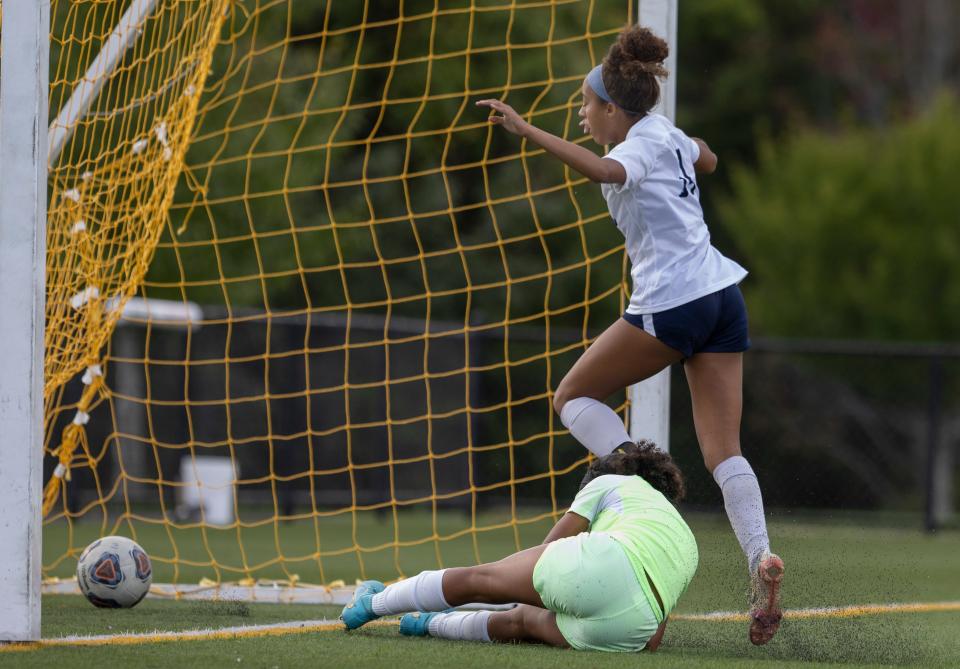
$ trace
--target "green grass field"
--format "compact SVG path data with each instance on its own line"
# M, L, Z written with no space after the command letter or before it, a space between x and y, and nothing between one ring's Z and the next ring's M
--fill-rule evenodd
M748 644L745 622L672 621L660 652L638 657L564 651L536 646L499 646L400 638L392 625L347 634L339 630L248 638L79 647L53 647L0 653L0 666L39 667L62 662L75 669L113 665L164 667L183 663L195 667L381 666L389 662L394 667L527 667L534 666L601 667L654 666L673 667L807 666L811 665L960 667L960 611L927 613L891 613L843 618L787 619L775 640L763 649ZM795 608L873 604L960 601L960 533L953 531L927 537L913 524L904 524L883 516L781 518L770 523L771 537L787 562L785 606ZM43 637L48 638L77 634L107 634L216 628L336 617L337 609L319 606L165 601L150 598L131 610L101 612L75 596L49 596L43 602ZM740 609L744 607L746 582L738 547L722 515L689 515L700 545L702 566L675 613L684 614ZM414 568L418 555L426 568L436 566L433 543L395 553L391 550L371 551L364 560L366 575L393 578L397 559L405 570ZM483 534L478 546L486 560L513 550L514 536L510 529ZM472 541L441 543L444 561L472 560ZM378 531L391 536L394 530L390 517L364 524L363 536L376 541ZM311 529L298 549L294 528L287 527L286 547L294 554L315 540ZM521 540L531 543L539 539L548 522L524 525ZM403 517L401 527L413 534L429 527L429 518ZM349 559L330 563L328 577L348 576ZM213 549L218 562L229 557L230 542L220 536ZM58 555L57 528L52 526L45 537L48 555ZM243 540L246 550L269 552L252 534ZM451 526L463 521L453 516L441 520ZM198 565L189 575L211 575ZM64 560L62 569L69 573L73 560ZM149 533L138 538L148 546Z

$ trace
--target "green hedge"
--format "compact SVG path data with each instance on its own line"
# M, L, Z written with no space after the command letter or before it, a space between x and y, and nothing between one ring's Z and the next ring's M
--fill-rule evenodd
M757 167L734 169L731 194L720 201L721 222L738 247L751 273L744 285L755 333L776 336L877 338L906 340L950 340L960 337L960 204L957 197L960 174L960 101L945 94L924 116L881 130L852 129L839 134L805 131L784 142L763 141Z

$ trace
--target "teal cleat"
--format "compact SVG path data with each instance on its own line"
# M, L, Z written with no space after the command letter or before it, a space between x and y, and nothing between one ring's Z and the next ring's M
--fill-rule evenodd
M353 598L344 608L341 613L340 618L347 630L357 629L366 623L381 617L373 612L372 599L375 594L382 592L385 588L384 584L378 581L371 580L360 583L356 588Z
M417 612L413 613L407 613L401 617L399 629L400 634L408 636L428 636L428 631L430 620L439 613L434 612L430 613L422 613Z

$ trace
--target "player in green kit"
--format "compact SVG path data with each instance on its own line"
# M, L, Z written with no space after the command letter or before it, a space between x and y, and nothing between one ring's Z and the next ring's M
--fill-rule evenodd
M569 510L552 529L542 545L513 554L497 562L470 567L428 571L386 587L374 580L359 585L353 601L344 608L341 618L347 629L355 629L381 616L416 611L402 617L399 632L413 636L434 636L447 639L512 642L529 641L576 649L629 652L658 648L668 616L694 575L699 560L695 538L673 504L684 496L683 477L669 455L645 441L635 447L596 459ZM495 604L520 603L510 611L445 612L450 608L474 602Z

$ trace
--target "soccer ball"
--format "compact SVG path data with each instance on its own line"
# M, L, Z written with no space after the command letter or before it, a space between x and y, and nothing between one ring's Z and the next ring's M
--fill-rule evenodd
M152 579L152 568L150 559L143 549L135 542L128 538L120 536L107 536L93 542L84 550L79 559L77 567L77 578L81 591L94 606L105 608L130 608L139 603L148 592Z

